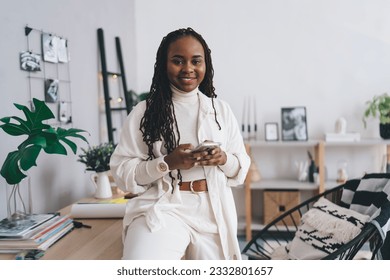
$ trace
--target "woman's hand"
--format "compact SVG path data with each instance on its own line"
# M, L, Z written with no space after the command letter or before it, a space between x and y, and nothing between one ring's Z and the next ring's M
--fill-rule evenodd
M196 161L196 159L191 151L194 147L192 144L182 144L177 147L169 154L164 158L165 161L168 165L170 170L179 169L181 169L186 170L191 168L195 165Z
M227 159L226 154L220 147L204 151L198 152L194 152L190 151L195 147L191 144L181 144L173 150L173 152L165 156L164 160L168 165L170 170L179 169L186 170L191 168L197 165L206 166L213 166L224 165Z
M219 147L215 147L217 148L210 149L206 151L200 152L192 153L194 157L196 160L196 165L209 166L214 166L223 165L226 163L227 159L226 153Z

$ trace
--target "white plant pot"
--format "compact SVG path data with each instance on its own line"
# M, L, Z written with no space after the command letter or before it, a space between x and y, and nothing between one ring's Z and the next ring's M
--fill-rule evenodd
M91 175L91 179L96 187L95 198L108 198L112 197L112 191L111 186L107 172L99 172Z

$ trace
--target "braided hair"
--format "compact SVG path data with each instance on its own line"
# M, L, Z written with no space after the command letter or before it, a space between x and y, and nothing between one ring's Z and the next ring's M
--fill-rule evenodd
M156 62L154 66L154 74L148 96L146 100L146 109L140 123L140 129L143 136L143 140L148 147L148 159L156 158L153 151L153 142L164 140L164 146L169 154L180 144L180 133L178 129L174 108L172 101L172 92L167 73L167 59L169 45L179 39L188 36L192 36L200 42L203 47L205 55L206 70L204 79L199 86L199 90L208 97L212 98L212 102L214 110L215 119L220 129L220 125L217 120L213 99L217 97L213 83L213 79L214 73L211 56L211 52L202 36L190 28L183 28L172 32L163 38L157 52L156 58ZM176 140L175 129L178 136Z

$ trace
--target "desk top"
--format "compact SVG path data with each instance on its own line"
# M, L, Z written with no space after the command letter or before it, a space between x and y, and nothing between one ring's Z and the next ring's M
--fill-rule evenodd
M121 260L123 248L122 239L122 218L109 219L78 219L76 220L88 225L89 225L93 228L75 228L69 233L47 250L41 259L45 260ZM16 255L14 254L0 254L0 260L14 260ZM63 215L70 212L71 205L60 210L60 213Z

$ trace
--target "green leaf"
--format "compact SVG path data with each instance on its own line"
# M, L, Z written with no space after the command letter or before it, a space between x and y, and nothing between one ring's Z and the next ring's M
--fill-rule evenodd
M87 143L88 143L88 140L82 135L78 133L86 133L86 131L84 130L74 128L66 129L68 130L58 127L57 129L57 133L60 139L64 139L66 137L73 137L81 139Z
M49 146L48 146L45 148L44 149L45 152L49 154L58 154L67 155L67 151L65 147L59 142L57 142L59 141L55 142Z
M46 146L50 146L55 144L58 143L59 138L55 130L51 129L49 130L48 130L41 132L41 136L45 138L46 140Z
M79 129L71 128L67 130L59 127L57 129L58 140L63 142L67 144L70 147L74 154L76 154L77 150L77 146L74 143L74 142L66 138L69 137L73 137L81 139L87 143L88 143L87 139L83 136L78 133L85 132L87 132L86 131Z
M47 145L47 141L45 137L41 135L32 135L18 146L18 150L22 150L31 145L36 145L42 148L45 148Z
M77 150L77 145L73 142L72 141L65 138L61 138L60 140L67 144L70 147L74 154L76 154Z
M2 117L4 118L0 118L0 121L5 123L9 123L11 118L12 117Z
M5 160L1 169L0 173L6 180L8 184L13 185L18 183L24 178L28 176L21 172L18 162L19 162L21 156L19 152L20 151L13 151L8 154L6 159Z
M40 100L33 98L34 108L35 108L34 112L30 114L33 124L37 124L44 120L47 120L55 118L54 114L52 112L49 107L48 107L44 101L40 101ZM32 111L28 110L26 111L30 112Z
M15 124L11 123L7 123L0 126L5 132L13 136L18 136L23 135L28 133L28 131L24 130L22 126Z
M37 146L30 146L19 153L21 153L20 158L20 168L26 171L32 167L34 166L38 166L36 164L36 160L42 148L43 147Z

